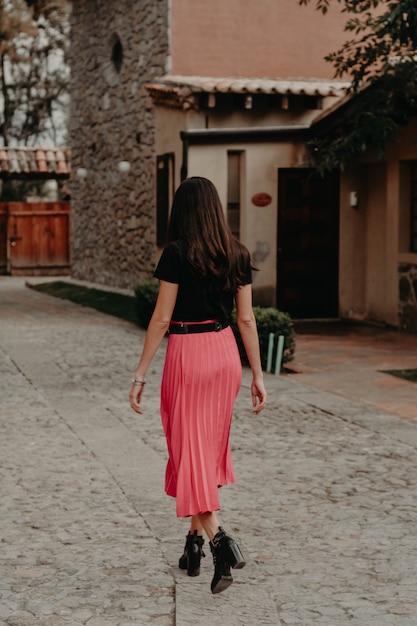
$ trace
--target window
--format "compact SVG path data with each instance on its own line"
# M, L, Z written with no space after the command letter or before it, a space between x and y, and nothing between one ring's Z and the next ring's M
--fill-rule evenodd
M411 209L410 240L410 251L416 253L417 253L417 162L412 162L411 187Z
M232 232L237 239L240 239L240 219L241 199L240 186L241 158L241 152L229 151L228 154L228 180L227 203L227 222Z
M174 164L175 162L173 153L168 153L157 157L157 195L156 202L157 206L156 227L156 240L157 246L162 247L167 243L167 235L169 214L169 210L173 199L174 189Z
M118 36L119 35L113 35L112 40L112 45L111 60L116 71L118 73L120 72L123 62L123 49L122 44Z

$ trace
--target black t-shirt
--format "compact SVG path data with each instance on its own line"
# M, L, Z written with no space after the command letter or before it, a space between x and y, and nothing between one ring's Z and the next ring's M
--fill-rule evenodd
M185 322L212 320L229 320L234 304L234 294L230 292L218 292L214 293L208 289L207 283L203 278L196 276L187 260L187 243L182 240L177 240L168 244L164 250L154 273L155 278L179 285L178 295L172 317L172 321ZM249 261L248 266L243 269L248 283L252 283L252 274Z

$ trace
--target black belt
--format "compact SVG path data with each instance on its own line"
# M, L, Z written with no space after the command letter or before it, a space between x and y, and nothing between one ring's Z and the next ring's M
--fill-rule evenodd
M169 329L169 334L188 334L208 332L217 332L228 327L230 323L222 321L214 321L216 322L202 323L190 323L188 324L184 323L170 324Z

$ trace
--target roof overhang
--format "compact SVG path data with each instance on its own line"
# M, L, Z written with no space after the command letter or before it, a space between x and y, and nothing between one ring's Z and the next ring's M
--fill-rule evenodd
M335 97L340 98L344 96L350 83L342 80L306 79L260 78L217 77L167 75L146 86L155 103L167 106L184 109L195 108L198 104L198 99L201 94L232 94L255 95L259 94L289 96Z

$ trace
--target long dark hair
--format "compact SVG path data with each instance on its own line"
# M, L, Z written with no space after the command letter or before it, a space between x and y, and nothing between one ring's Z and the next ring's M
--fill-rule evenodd
M168 242L183 239L188 245L187 258L195 273L207 281L211 289L218 291L229 291L236 292L239 286L248 282L247 275L250 258L248 250L233 236L226 222L219 195L213 183L208 179L201 177L189 177L179 186L174 196L168 230Z

